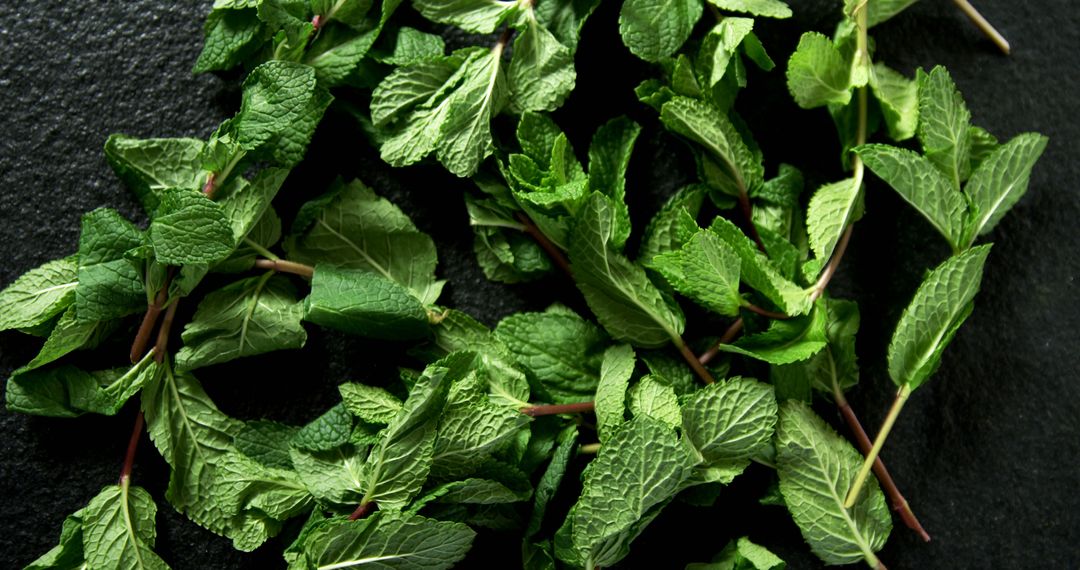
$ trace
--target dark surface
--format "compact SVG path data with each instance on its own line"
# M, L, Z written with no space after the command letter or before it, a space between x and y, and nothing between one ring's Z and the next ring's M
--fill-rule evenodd
M1032 178L1031 190L989 237L995 244L974 314L957 335L936 377L913 397L882 455L934 541L926 545L899 525L880 557L893 568L1078 568L1080 527L1080 395L1075 360L1080 317L1074 281L1080 272L1076 222L1080 217L1077 72L1080 20L1074 2L979 1L981 10L1014 43L1014 56L1005 59L947 2L926 0L872 32L879 47L876 58L910 74L917 66L947 65L967 100L976 122L1004 140L1023 131L1038 130L1052 139ZM5 130L0 149L0 285L8 284L24 271L75 250L80 215L103 205L144 221L135 200L112 174L100 150L108 134L204 137L238 105L237 80L189 74L201 45L201 23L210 2L141 0L78 3L51 0L0 4L0 110ZM0 413L0 568L19 568L55 545L64 516L80 508L118 474L136 407L131 403L114 418L47 419ZM433 165L390 171L358 137L345 115L328 115L313 147L314 160L290 177L284 200L294 205L317 194L337 171L360 177L399 204L440 246L440 274L451 281L442 300L491 324L511 311L540 309L556 299L580 307L576 291L556 278L533 286L505 287L487 283L475 265L460 191L467 186ZM871 182L865 219L856 226L853 243L832 292L860 301L863 326L858 339L864 382L850 393L852 403L871 432L879 425L893 391L884 368L884 350L893 326L924 271L949 254L928 225L881 183ZM211 395L226 412L245 419L265 416L295 423L309 420L336 400L336 384L348 379L389 383L404 358L402 348L325 335L314 329L304 353L280 354L214 368L200 375ZM581 153L597 124L623 111L645 125L628 189L638 231L666 194L690 175L685 150L657 127L654 114L636 103L630 90L648 69L621 48L616 31L617 2L609 0L587 25L578 55L579 86L558 117ZM788 22L760 22L760 34L780 68L769 75L756 73L738 105L764 149L769 172L784 160L806 169L813 182L838 178L835 136L825 112L796 110L783 89L782 67L803 28L832 32L836 2L796 2L796 17ZM819 567L782 509L753 505L768 475L762 470L740 479L711 510L674 504L636 544L626 566L672 568L710 556L730 538L748 534L799 568ZM159 502L157 551L177 569L282 567L280 539L248 555L178 515L163 499L168 467L144 437L133 476ZM479 540L466 567L515 567L519 561L516 542L496 535ZM29 360L39 341L13 333L0 334L0 374ZM697 322L689 334L718 334L716 329ZM834 422L834 411L819 405L822 415Z

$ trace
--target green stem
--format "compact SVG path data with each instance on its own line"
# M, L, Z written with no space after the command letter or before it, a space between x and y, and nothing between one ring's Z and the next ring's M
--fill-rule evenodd
M578 452L579 454L583 454L594 455L598 453L601 447L601 443L594 443L590 444L586 444L579 447Z
M953 0L954 4L988 37L990 38L1005 55L1009 55L1011 50L1010 44L998 30L984 18L972 4L966 0Z
M845 501L845 508L852 508L868 476L870 471L897 419L901 410L911 394L911 387L905 383L900 389L878 434L870 451L867 455L857 475Z
M280 260L280 257L275 254L268 249L262 246L250 238L245 236L242 241L257 253L271 260L275 261Z
M284 273L292 273L303 277L309 279L313 278L314 267L290 261L278 259L256 259L254 266L261 269L268 269Z

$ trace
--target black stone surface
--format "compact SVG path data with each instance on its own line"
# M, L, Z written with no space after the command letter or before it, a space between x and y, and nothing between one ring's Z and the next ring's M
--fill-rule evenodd
M1030 192L990 236L994 246L974 313L948 350L939 373L910 402L882 456L934 540L926 545L900 525L880 556L892 568L1077 568L1080 563L1080 384L1076 363L1080 317L1075 280L1080 272L1077 232L1080 207L1078 154L1080 10L1071 0L978 2L980 9L1013 43L1014 55L1004 58L945 0L925 0L876 30L877 58L906 73L939 63L947 66L967 99L975 121L1003 139L1031 129L1051 136L1051 143L1032 177ZM238 105L238 77L192 76L190 70L201 46L201 22L211 2L142 0L79 2L31 0L0 3L0 285L8 284L24 271L75 250L80 215L103 205L145 222L136 202L109 170L100 148L114 131L139 136L205 136ZM136 407L130 403L118 416L59 420L0 413L0 568L20 568L55 544L63 517L79 508L117 477ZM358 136L347 116L332 113L321 127L307 162L290 178L283 200L293 206L317 194L334 175L358 176L403 207L439 243L441 275L450 281L443 301L491 324L512 311L541 309L555 300L581 307L576 291L557 278L531 286L505 287L487 282L475 265L460 192L466 186L433 164L391 171ZM860 302L863 326L858 339L864 381L851 394L851 402L871 431L880 422L893 393L884 368L884 350L900 311L916 288L921 274L949 254L930 227L880 183L870 183L866 217L855 229L853 245L832 291ZM587 25L578 55L578 89L557 116L581 152L595 126L618 113L627 113L644 125L628 189L637 229L668 193L693 174L685 152L634 99L631 89L650 70L622 49L617 33L618 2L608 0ZM300 354L280 354L214 368L199 376L224 411L245 419L263 416L300 424L335 402L337 383L350 379L388 383L404 358L402 347L359 341L312 330L308 347ZM799 568L819 567L783 510L754 505L767 474L757 470L730 487L711 510L674 504L640 537L625 568L680 568L688 561L706 560L730 538L748 534ZM780 71L754 74L738 105L763 147L770 172L782 161L797 164L816 182L839 177L833 128L824 111L800 111L788 100ZM158 551L175 569L282 568L279 539L248 555L175 513L162 498L169 470L144 437L134 471L134 483L146 487L158 502ZM780 67L804 28L832 32L837 2L797 1L792 21L759 23L759 32ZM464 568L510 568L520 564L516 541L489 534L478 541ZM6 332L0 335L0 375L28 360L40 341ZM720 323L697 323L690 334L716 334ZM130 334L122 330L115 348L119 360ZM834 411L825 406L818 411L839 426Z

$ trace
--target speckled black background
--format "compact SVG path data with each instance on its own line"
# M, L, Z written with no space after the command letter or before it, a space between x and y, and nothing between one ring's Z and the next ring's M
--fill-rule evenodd
M1003 139L1031 129L1050 135L1051 143L1033 175L1029 193L989 237L995 243L975 312L953 342L937 375L909 404L882 456L934 540L927 545L898 525L880 557L892 568L1077 568L1080 563L1080 390L1075 357L1080 317L1075 280L1080 273L1078 163L1080 10L1071 0L976 2L1014 44L1014 55L1003 58L946 0L926 0L872 32L879 45L876 59L910 74L916 67L946 64L967 99L975 121ZM101 150L107 134L204 137L239 104L238 77L191 76L190 69L201 47L201 25L210 1L29 1L0 3L0 286L46 261L75 250L81 213L106 205L144 222L136 202L108 168ZM358 176L398 203L439 245L441 276L450 280L443 301L491 324L512 311L541 309L554 300L582 307L576 291L557 278L530 286L504 287L487 282L475 265L461 192L465 185L431 164L391 171L359 137L346 115L331 112L318 133L308 161L291 176L283 196L285 211L320 192L336 173ZM133 402L116 416L58 420L0 413L0 568L20 568L55 544L63 519L116 479L135 410ZM860 302L863 326L858 339L864 381L850 396L868 428L879 424L892 392L883 363L888 336L923 272L949 254L932 229L885 187L873 181L867 196L867 217L856 226L853 243L832 291ZM335 402L337 384L348 379L387 383L406 360L401 347L323 334L313 328L303 353L283 353L217 367L199 374L209 393L227 413L243 418L267 417L299 424ZM650 71L622 48L617 35L618 2L608 0L587 24L578 54L578 89L557 116L581 152L595 127L618 112L629 114L644 125L628 190L638 230L667 194L693 174L685 152L634 99L631 88ZM838 2L802 1L792 21L759 23L759 32L781 69L771 74L754 73L738 105L764 148L770 173L783 160L804 168L813 182L838 178L835 136L826 112L796 110L783 88L782 63L806 27L831 33ZM625 567L672 568L710 556L731 537L748 534L799 568L819 567L783 510L754 506L764 472L740 478L711 510L675 504L636 542ZM280 568L280 538L247 555L177 514L163 499L168 467L144 437L133 476L159 502L157 551L176 569ZM510 568L519 565L516 540L487 533L462 568ZM0 335L0 375L29 360L40 341L6 332ZM698 320L687 336L715 335L723 323ZM131 333L121 331L113 349L120 360ZM839 426L833 409L818 410Z

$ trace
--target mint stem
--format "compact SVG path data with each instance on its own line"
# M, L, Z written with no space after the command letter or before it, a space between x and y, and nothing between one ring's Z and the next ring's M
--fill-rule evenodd
M535 417L553 415L592 412L595 408L594 401L567 404L545 405L538 405L522 408L521 413L531 417Z
M348 518L351 522L365 517L373 511L374 511L377 506L374 501L362 501L359 505Z
M791 318L790 316L784 313L767 310L757 306L751 303L747 302L742 307L754 313L771 319L784 320Z
M171 328L180 299L178 298L171 303L167 309L160 328L159 328L157 340L154 349L154 360L159 364L163 362L167 351L168 340L170 335Z
M1010 44L998 30L987 20L981 14L972 4L966 0L953 0L954 4L990 39L994 42L997 46L1005 55L1009 55L1011 50Z
M744 320L740 317L733 322L717 342L698 358L699 364L706 365L720 353L719 346L725 344L730 344L744 327Z
M889 497L894 509L906 526L917 533L924 541L928 542L932 539L918 520L904 496L900 492L880 456L874 459L873 470L885 492ZM872 443L856 415L840 389L834 378L833 387L834 400L842 416L852 433L861 452L865 455L869 454L872 448Z
M578 453L584 455L594 455L598 453L601 448L601 443L592 443L590 444L581 445L578 450Z
M303 277L309 279L313 278L314 268L311 266L285 260L277 259L257 259L254 265L256 268L273 270L278 272L295 274Z
M692 352L681 337L674 337L673 342L684 359L699 378L706 384L712 384L716 381L711 374L700 361L698 357Z
M745 221L746 227L750 236L756 244L760 251L766 252L766 249L753 221L752 216L752 207L747 193L741 189L738 199Z
M854 504L865 483L870 471L897 419L899 414L911 393L911 387L905 384L900 389L871 448L850 489L844 504L845 508L851 508Z
M523 231L535 240L547 254L552 261L568 276L573 280L573 275L568 260L559 248L553 242L552 243L526 214L519 212L517 217L524 227Z
M154 327L156 325L162 309L161 305L164 301L164 288L158 295L162 302L156 300L148 306L131 347L129 355L129 359L133 364L141 360L144 354Z
M120 476L119 483L121 484L130 479L131 474L139 440L144 426L144 415L141 409L137 415L135 423L129 441L122 470Z

